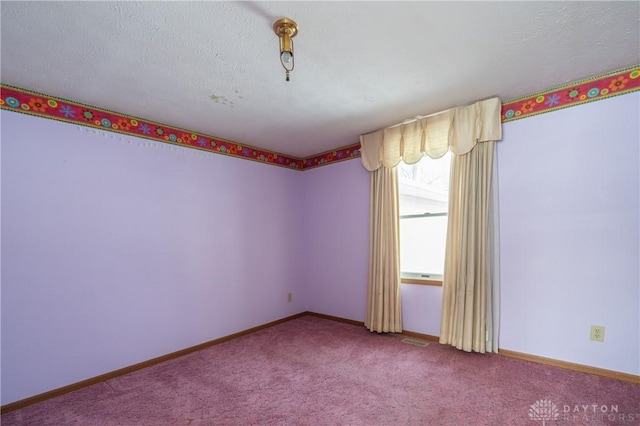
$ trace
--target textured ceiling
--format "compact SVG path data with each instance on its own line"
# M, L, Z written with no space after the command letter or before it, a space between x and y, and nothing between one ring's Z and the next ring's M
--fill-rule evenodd
M304 157L358 142L358 136L411 118L494 96L508 100L560 85L640 63L640 2L180 2L1 2L1 79L3 83L298 157ZM294 40L296 67L287 83L278 58L278 41L271 27L275 20L284 16L297 20L301 30Z

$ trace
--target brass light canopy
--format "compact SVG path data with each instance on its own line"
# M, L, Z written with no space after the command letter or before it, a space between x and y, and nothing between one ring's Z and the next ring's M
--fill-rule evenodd
M295 64L293 44L292 38L296 36L298 32L298 24L293 20L289 18L281 18L274 22L273 29L276 34L279 38L280 52L280 61L286 73L286 81L290 81L290 72L293 71Z

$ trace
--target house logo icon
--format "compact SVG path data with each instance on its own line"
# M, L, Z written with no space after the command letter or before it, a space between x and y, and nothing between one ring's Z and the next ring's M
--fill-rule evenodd
M537 401L529 407L528 414L530 420L542 421L542 426L546 426L546 421L554 421L559 418L559 413L556 405L551 401L544 399Z

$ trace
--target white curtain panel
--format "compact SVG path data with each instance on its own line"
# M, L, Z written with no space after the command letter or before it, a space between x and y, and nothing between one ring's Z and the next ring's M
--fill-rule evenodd
M370 331L381 332L402 332L401 313L400 279L399 238L399 203L397 177L397 169L381 168L371 173L370 181L370 255L365 325Z

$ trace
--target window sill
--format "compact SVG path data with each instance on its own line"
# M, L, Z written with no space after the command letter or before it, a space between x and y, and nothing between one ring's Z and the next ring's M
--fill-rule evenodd
M442 286L443 284L442 280L419 279L413 278L401 278L401 283L404 284L431 285L429 286Z

